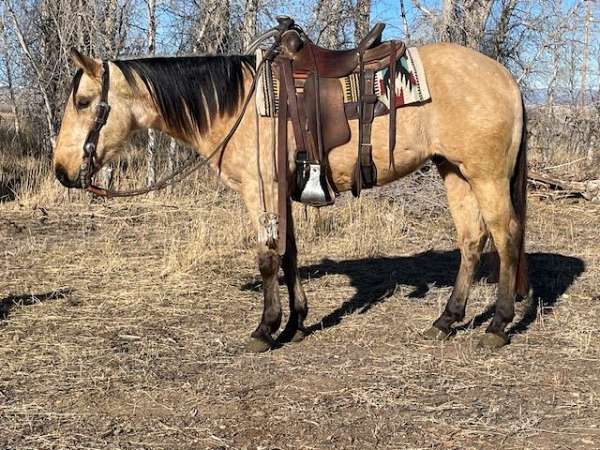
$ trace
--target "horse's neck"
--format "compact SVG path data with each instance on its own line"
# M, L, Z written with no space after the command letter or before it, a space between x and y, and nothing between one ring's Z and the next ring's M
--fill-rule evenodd
M231 139L224 148L218 149L224 139L233 128L242 109L245 98L240 101L240 105L232 116L222 116L218 114L211 119L210 129L202 135L197 129L194 133L187 133L183 130L170 130L162 116L157 122L157 128L161 131L195 149L199 154L208 159L210 164L220 175L229 186L237 190L243 176L243 168L236 161L248 161L250 154L239 156L241 151L250 151L257 137L251 133L255 133L255 103L251 99L242 120ZM250 94L250 87L252 83L252 76L247 74L245 78L245 89L246 95Z

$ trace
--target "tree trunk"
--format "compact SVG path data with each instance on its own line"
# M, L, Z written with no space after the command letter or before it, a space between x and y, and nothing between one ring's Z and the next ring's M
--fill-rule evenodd
M476 50L480 50L484 39L485 27L491 11L494 0L444 0L442 13L440 34L443 41L453 42L470 47Z
M14 124L15 136L19 140L21 131L21 126L19 114L14 88L11 65L12 63L10 59L8 59L8 55L6 55L5 64L6 71L5 73L8 92L11 105L11 109L14 117Z
M4 18L0 17L0 48L4 49L3 57L5 65L5 79L11 105L11 108L14 119L15 138L19 139L21 130L20 118L15 95L12 73L12 58L10 54L9 44L6 33Z
M230 29L231 7L230 0L206 0L201 3L202 9L198 11L197 24L195 28L193 50L197 53L205 53L209 54L222 53L226 53L229 49L228 37L230 33Z
M370 30L370 20L371 0L357 0L355 10L355 42L357 43L361 41L366 35Z
M257 34L257 16L258 10L259 0L246 0L242 33L242 50L246 50L255 38Z
M56 138L56 133L53 108L51 107L50 95L45 84L45 80L40 67L33 56L29 47L24 38L20 24L16 14L10 2L6 2L7 7L12 19L14 26L16 35L20 45L30 64L34 71L37 86L43 100L44 107L46 114L46 124L49 136L49 140L52 148L54 147Z
M407 42L410 42L411 38L410 39L410 34L407 17L406 14L406 10L404 0L400 0L400 6L402 21L403 25L404 37Z
M171 174L177 169L178 162L177 155L178 157L177 150L177 141L171 137L168 149L168 173ZM170 193L173 191L174 185L170 185L168 188L168 192Z
M581 108L585 108L587 101L587 95L588 93L587 84L589 57L589 50L590 24L592 16L591 13L591 0L583 0L585 8L584 25L583 46L583 50L581 74L580 101Z
M465 45L476 50L480 50L484 39L486 23L490 15L493 2L493 0L464 0L464 12L463 21L465 33Z
M517 4L517 0L506 0L502 6L498 23L494 31L493 42L493 47L489 56L492 57L498 61L504 63L509 55L509 51L506 47L506 41L507 41L510 29L510 22Z
M148 129L148 139L146 151L147 161L147 168L146 185L150 186L156 183L156 152L157 132L152 129ZM156 39L156 0L147 0L148 18L148 52L151 56L155 53Z
M333 49L338 49L343 42L343 23L342 19L343 11L343 4L342 0L320 0L317 5L317 21L319 34L318 43L325 47Z

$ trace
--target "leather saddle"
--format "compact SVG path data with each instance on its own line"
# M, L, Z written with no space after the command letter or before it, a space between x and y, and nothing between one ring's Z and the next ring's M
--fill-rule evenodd
M327 180L334 191L336 186L331 181L327 158L328 152L335 147L348 143L351 138L348 120L359 119L359 145L352 189L353 195L358 196L362 188L368 188L376 185L377 171L372 158L371 139L371 126L376 115L390 114L389 141L390 162L393 166L393 152L395 145L395 92L396 62L404 53L405 47L402 42L395 41L381 42L385 24L377 23L355 48L347 50L331 50L316 45L290 17L278 18L280 35L279 50L274 62L280 85L280 122L291 120L297 148L296 153L297 166L304 166L307 172L298 176L292 197L301 201L303 186L297 186L308 179L309 164L320 166L321 182L327 192ZM390 81L390 108L379 102L375 93L376 72L389 67ZM339 79L353 74L358 80L358 101L354 104L344 104L344 92ZM278 139L287 141L287 128L280 124ZM326 195L323 204L332 203L333 199Z

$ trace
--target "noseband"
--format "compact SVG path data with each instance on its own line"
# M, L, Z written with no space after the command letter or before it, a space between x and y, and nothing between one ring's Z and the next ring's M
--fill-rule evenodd
M83 146L83 161L80 170L80 181L82 188L87 189L92 185L92 178L95 166L94 161L97 157L96 151L100 133L107 121L111 108L108 102L108 93L110 81L109 65L106 60L102 62L102 71L101 91L99 101L96 107L96 116L93 125L88 133Z

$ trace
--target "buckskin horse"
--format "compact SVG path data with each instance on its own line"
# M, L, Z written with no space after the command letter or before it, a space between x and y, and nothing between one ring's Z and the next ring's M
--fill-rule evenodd
M293 186L296 167L294 142L285 142L283 147L289 162L279 165L276 152L277 130L271 118L258 116L255 103L248 100L255 95L256 60L254 56L200 56L100 61L73 51L72 56L77 70L53 155L55 174L62 184L71 188L88 188L91 174L118 155L132 131L155 128L197 149L219 173L225 183L241 195L258 233L257 262L263 281L264 301L262 318L246 345L248 351L259 352L273 348L282 317L278 288L278 271L282 267L289 294L290 318L278 339L297 342L306 336L307 301L297 269L297 252L288 186ZM420 168L432 159L445 183L450 210L456 227L461 258L457 279L443 313L422 336L432 339L445 339L452 335L452 325L464 319L468 294L484 245L490 235L500 258L495 315L478 344L494 350L509 342L505 329L514 317L514 297L527 295L528 287L524 238L526 214L526 144L525 113L520 90L508 70L495 61L479 53L454 44L440 43L418 48L432 98L425 103L398 109L391 127L390 116L377 116L369 123L373 162L377 168L376 185L385 185ZM360 136L358 121L349 121L349 142L331 149L328 155L329 179L339 192L351 190L357 163L356 149ZM275 240L265 238L265 217L278 217L285 226ZM389 129L394 130L397 143L389 154ZM347 51L342 59L330 61L334 67L347 62ZM284 185L276 170L288 180ZM284 240L283 252L277 245ZM217 157L209 152L217 148ZM281 197L285 207L281 215Z

